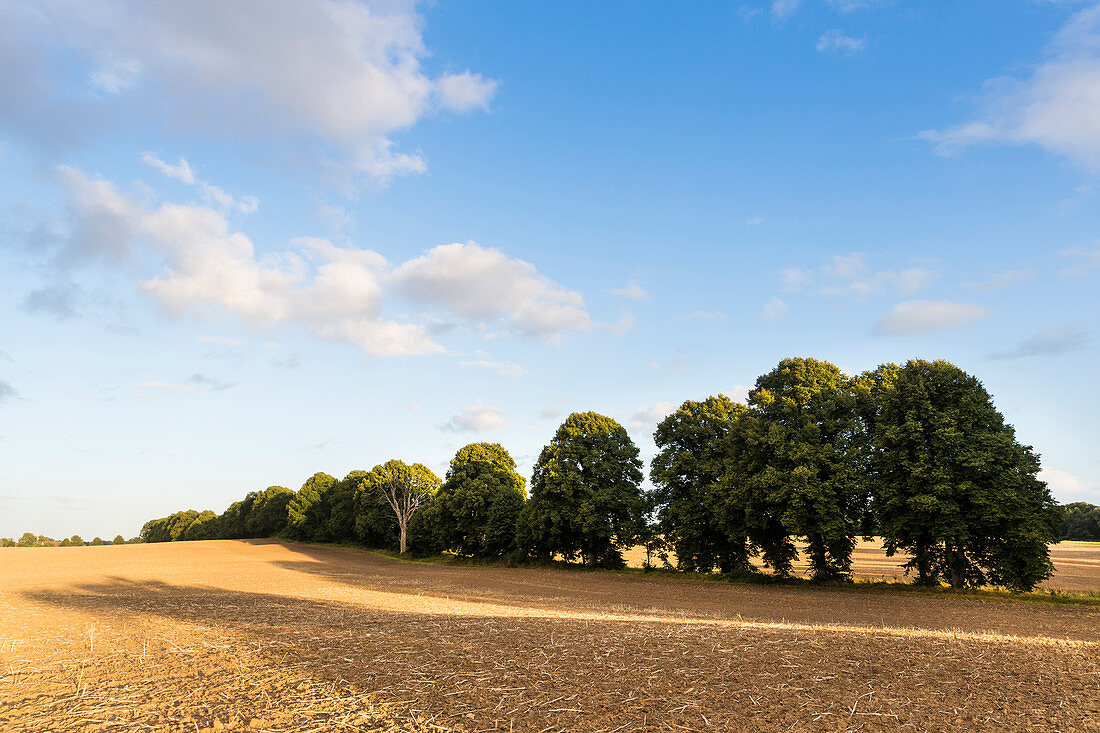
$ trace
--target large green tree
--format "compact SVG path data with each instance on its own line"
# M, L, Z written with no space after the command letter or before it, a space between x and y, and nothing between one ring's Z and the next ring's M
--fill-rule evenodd
M623 565L622 550L633 545L642 529L644 507L640 484L642 476L638 450L624 428L612 418L592 412L571 414L542 451L534 467L530 497L523 510L519 525L518 540L521 548L545 560L559 554L569 561L578 556L588 565L619 566Z
M363 478L359 485L359 490L364 496L364 501L370 501L372 493L375 497L380 496L391 509L397 526L399 554L404 554L407 549L408 529L409 523L418 510L434 498L440 487L440 479L427 467L418 463L410 465L398 460L392 460L376 467Z
M296 494L289 489L281 486L270 486L256 495L244 522L246 534L250 537L270 537L285 530L288 520L288 506Z
M308 479L288 504L288 518L287 531L293 538L308 541L328 541L327 524L330 516L329 493L336 481L332 476L319 471Z
M517 473L515 461L501 445L494 443L473 443L461 448L453 458L436 500L438 511L436 529L443 547L467 556L496 557L507 555L515 549L517 522L525 501L525 479Z
M919 583L930 583L944 577L954 587L992 583L1016 589L1031 589L1052 571L1047 543L1057 540L1057 527L1061 514L1044 483L1038 480L1039 460L1030 447L1020 444L979 380L946 361L913 360L899 370L891 388L883 392L880 416L874 429L875 515L889 555L901 550L913 555L907 566L916 570Z
M853 447L860 429L854 394L847 376L832 363L806 358L790 358L758 379L748 398L754 410L751 428L739 437L738 450L749 453L737 462L743 469L738 479L745 506L747 527L751 538L762 549L765 561L781 574L788 574L796 551L791 538L800 536L806 541L811 571L816 579L841 577L850 573L851 556L865 511L866 497Z
M729 522L722 481L727 470L725 452L729 445L729 438L738 420L748 408L718 394L699 402L688 400L658 425L653 438L660 452L652 460L650 475L653 483L659 531L675 553L678 567L686 571L710 572L715 566L725 573L747 568L749 555L743 522Z
M1063 506L1063 517L1059 527L1059 532L1061 540L1100 541L1100 507L1084 502L1076 502Z

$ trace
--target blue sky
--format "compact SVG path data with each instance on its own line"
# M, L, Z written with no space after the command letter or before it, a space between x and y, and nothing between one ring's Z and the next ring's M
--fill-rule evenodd
M851 373L915 357L948 359L982 378L1022 441L1035 446L1057 499L1100 501L1100 386L1095 378L1100 252L1100 4L1065 2L931 2L827 0L697 4L260 1L151 2L0 2L0 367L0 532L132 536L146 519L184 508L220 510L246 492L275 484L296 488L316 470L339 476L395 457L443 470L457 448L480 439L504 443L525 472L568 412L593 409L620 419L648 458L654 424L680 401L725 391L736 398L782 357L801 355L831 360Z

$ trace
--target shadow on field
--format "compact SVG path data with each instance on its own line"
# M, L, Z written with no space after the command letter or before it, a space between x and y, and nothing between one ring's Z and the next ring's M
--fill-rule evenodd
M520 568L404 562L356 549L283 544L285 549L302 556L303 560L268 560L275 566L365 591L408 595L429 603L432 599L496 604L521 609L672 616L687 619L730 620L818 625L845 625L878 628L891 627L976 632L1100 641L1100 608L994 602L902 592L860 592L849 589L741 584L549 568Z
M702 625L424 613L413 596L402 612L343 602L115 578L106 583L81 585L67 591L40 590L23 594L35 602L140 624L143 613L210 628L219 638L227 634L266 650L273 666L288 658L307 664L315 678L348 681L382 700L449 725L459 721L473 729L647 731L678 729L818 729L826 721L894 728L941 729L948 726L1083 729L1100 711L1095 687L1100 661L1093 648L989 642L972 639Z

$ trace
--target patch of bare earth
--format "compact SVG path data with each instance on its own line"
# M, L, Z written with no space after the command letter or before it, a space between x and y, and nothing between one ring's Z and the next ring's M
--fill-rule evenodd
M1100 730L1100 610L1090 607L992 603L910 595L705 583L555 570L455 567L399 563L361 552L257 542L222 541L163 545L0 550L0 730L369 730L659 731L670 730Z

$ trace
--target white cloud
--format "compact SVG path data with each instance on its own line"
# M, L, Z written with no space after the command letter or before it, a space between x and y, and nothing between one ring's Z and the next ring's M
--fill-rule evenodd
M0 402L10 399L15 399L18 395L17 391L8 383L6 381L0 380Z
M1073 277L1086 275L1095 269L1100 268L1100 246L1093 247L1076 247L1065 250L1060 254L1072 263L1061 271L1062 276Z
M828 3L833 9L842 14L846 14L860 10L884 6L893 2L893 0L828 0Z
M484 432L502 427L507 424L500 409L496 406L477 404L462 407L459 413L455 415L446 423L440 426L442 430L453 432Z
M95 258L149 260L132 256L135 249L161 257L164 270L143 282L140 289L173 316L191 312L206 317L233 315L252 325L293 325L323 339L353 343L369 355L382 356L442 353L424 322L398 322L382 315L386 296L403 297L419 307L439 308L442 317L484 327L500 325L519 335L555 341L571 330L618 329L625 324L595 325L585 309L581 295L558 285L539 273L534 265L472 242L440 246L393 269L377 251L335 245L324 239L305 237L293 240L288 251L258 254L250 238L232 228L223 213L204 206L139 202L105 181L89 177L75 168L61 167L58 172L66 191L72 229L61 250L70 260ZM493 362L493 367L515 375L521 366ZM426 314L421 320L438 321L439 315Z
M766 221L765 217L756 216L750 218L745 221L745 225L750 227L757 226L762 224Z
M393 272L392 279L399 291L411 298L439 306L465 320L489 327L501 325L523 336L548 341L557 341L568 330L591 330L595 325L585 308L583 298L579 293L565 289L541 274L529 262L509 257L498 249L483 247L473 241L438 246L419 257L404 263Z
M31 10L0 5L0 22L10 32L0 39L0 58L23 58L25 63L9 66L26 121L50 117L37 136L43 139L88 108L65 109L53 102L66 80L50 78L48 68L35 62L60 46L86 67L90 87L103 94L94 112L107 108L125 113L112 99L139 103L141 114L160 116L167 124L221 135L290 144L295 152L310 150L318 161L348 173L384 182L392 176L424 171L421 155L399 152L391 137L439 110L459 112L486 108L498 84L469 71L432 77L420 64L431 53L423 42L423 20L412 1L348 2L344 0L196 0L187 4L117 0L42 0ZM155 104L143 94L156 89ZM35 134L31 124L24 124L26 133Z
M749 392L755 387L748 385L741 385L739 384L721 392L734 401L743 404L747 404Z
M488 110L489 101L495 93L499 83L495 80L486 79L481 75L467 71L461 74L447 75L437 80L436 89L441 107L448 110L461 113L477 109Z
M1038 473L1038 478L1047 483L1052 493L1059 500L1066 503L1077 501L1085 501L1093 503L1100 503L1100 481L1089 480L1057 469L1049 468L1044 468Z
M849 55L865 50L868 41L864 38L857 38L845 35L840 30L829 30L820 36L815 47L820 52L831 52Z
M144 152L141 158L142 162L156 169L169 178L191 185L195 184L195 177L192 169L187 160L181 156L176 165L167 163L151 152Z
M611 289L609 292L614 295L627 299L638 301L642 301L647 300L650 296L643 286L632 280L628 285L622 288Z
M987 317L989 313L984 307L974 304L939 301L916 300L898 304L891 312L881 317L875 329L876 333L892 335L904 335L917 334L960 326Z
M1016 270L1006 270L992 275L982 282L968 282L963 285L972 290L981 292L1000 291L1035 278L1036 272L1030 269L1020 269Z
M784 291L825 297L846 296L861 298L890 292L913 293L925 288L936 278L937 274L925 268L910 268L898 271L890 270L872 271L863 253L853 253L846 255L834 255L816 271L805 268L792 267L784 269L780 274Z
M1076 12L1055 36L1047 51L1047 58L1035 66L1029 77L1021 79L1003 78L988 81L980 98L978 114L970 121L942 130L925 130L918 136L933 143L938 153L949 154L963 147L979 143L1034 144L1094 170L1100 169L1100 4Z
M774 297L765 303L761 314L765 319L774 320L779 318L786 314L788 307L787 303L778 297Z
M773 0L771 7L771 12L774 18L780 20L784 20L790 17L797 11L801 4L801 0Z
M215 204L222 209L239 211L244 214L252 214L258 209L259 201L255 196L246 195L238 199L227 193L219 187L197 179L188 161L181 156L177 164L172 165L165 162L152 153L145 152L140 160L145 163L155 168L168 177L196 187L200 192L204 199Z
M707 322L714 322L723 320L727 317L724 313L717 311L706 311L696 310L683 317L684 320L697 320Z
M674 403L666 401L660 401L651 406L640 406L633 415L630 422L630 427L635 430L652 429L662 420L678 408Z
M470 360L460 362L460 366L467 367L475 367L487 369L494 371L504 376L514 379L528 375L528 370L517 364L510 362L505 362L486 360Z
M539 418L547 420L557 420L561 414L559 410L552 408L545 408L539 411Z

